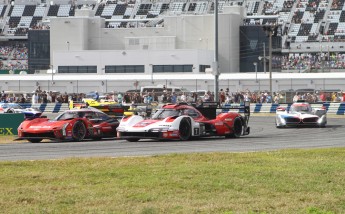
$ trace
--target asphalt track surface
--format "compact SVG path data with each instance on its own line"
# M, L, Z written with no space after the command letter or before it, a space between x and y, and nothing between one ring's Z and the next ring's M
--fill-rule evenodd
M285 149L304 148L320 148L345 147L345 118L328 118L328 125L324 128L292 128L276 129L273 116L251 116L249 123L251 130L250 135L235 139L228 139L217 137L201 139L189 141L165 141L143 140L136 142L128 142L124 140L110 139L99 141L67 142L47 142L39 143L19 142L0 145L0 160L5 161L28 160L36 160L59 159L77 157L114 157L137 156L146 156L177 153L194 153L217 152L244 152L269 151Z

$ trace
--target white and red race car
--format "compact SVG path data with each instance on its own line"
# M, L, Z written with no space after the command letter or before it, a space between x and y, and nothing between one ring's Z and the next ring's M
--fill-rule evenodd
M237 112L230 111L223 113L216 114L220 109L214 106L217 105L209 105L209 107L194 107L185 103L181 103L179 104L168 104L163 106L154 113L151 118L144 118L143 116L135 115L123 117L117 129L117 137L132 142L142 139L154 139L161 140L165 139L176 140L189 140L193 138L216 136L232 137L236 138L242 135L248 135L250 131L248 124L250 112L249 109L249 102L244 106L237 107L237 109L244 109L244 116ZM236 107L232 107L233 110Z
M308 126L321 127L325 127L327 123L326 109L322 108L312 108L309 103L302 100L294 103L288 108L281 107L277 107L276 114L276 128L289 127L297 127Z

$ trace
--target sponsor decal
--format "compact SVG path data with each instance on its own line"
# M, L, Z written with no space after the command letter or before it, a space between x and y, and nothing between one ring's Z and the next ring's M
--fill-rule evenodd
M39 128L47 129L52 127L50 126L30 126L30 128L35 129L41 129Z
M14 135L13 132L13 128L0 128L0 136L9 135Z

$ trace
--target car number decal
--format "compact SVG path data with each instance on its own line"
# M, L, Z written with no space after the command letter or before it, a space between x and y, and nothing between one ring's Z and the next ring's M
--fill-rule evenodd
M198 128L194 128L194 135L199 135L200 131L200 129Z

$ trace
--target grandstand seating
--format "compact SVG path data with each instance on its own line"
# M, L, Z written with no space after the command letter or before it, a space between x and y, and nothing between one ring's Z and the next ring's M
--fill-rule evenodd
M251 17L243 21L246 25L273 25L277 24L282 25L282 49L286 40L292 43L333 42L345 42L345 0L301 0L297 1L291 0L219 0L218 7L220 14L225 6L240 5L245 6L247 15ZM153 1L149 0L135 1L128 1L120 0L116 1L102 0L92 5L88 5L90 9L94 11L96 16L105 18L107 23L106 27L115 28L135 27L129 24L129 19L143 19L156 18L157 21L147 21L142 25L137 26L153 27L163 24L165 15L175 15L184 14L188 15L197 14L212 14L214 10L214 0L185 0L171 1L161 0ZM70 1L74 4L45 4L45 3L34 5L28 2L28 5L20 4L0 4L0 17L4 26L0 31L2 36L26 36L29 29L37 29L41 22L52 17L66 17L75 16L75 10L81 9L84 5L75 5L78 1ZM268 17L268 15L278 15L278 19Z

